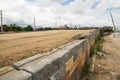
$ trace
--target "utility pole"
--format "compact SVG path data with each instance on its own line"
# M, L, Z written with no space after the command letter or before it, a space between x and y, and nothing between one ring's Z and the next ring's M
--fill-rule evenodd
M0 10L1 20L1 32L3 32L3 21L2 14L2 10Z
M111 11L110 14L112 21L114 28L114 32L116 32L116 25L115 25L113 17Z
M34 32L35 30L35 16L34 18Z

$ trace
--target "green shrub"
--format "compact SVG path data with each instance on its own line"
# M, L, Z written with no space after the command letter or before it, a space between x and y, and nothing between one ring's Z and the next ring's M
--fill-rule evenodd
M93 57L91 56L95 53L95 49L97 53L97 51L101 52L102 50L104 40L104 36L98 36L96 40L95 39L95 44L92 48L91 46L90 53L90 57Z
M49 27L45 27L44 30L53 30L53 28Z

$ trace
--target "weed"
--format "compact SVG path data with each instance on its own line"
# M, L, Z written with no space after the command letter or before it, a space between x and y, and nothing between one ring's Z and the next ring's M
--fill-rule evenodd
M95 39L95 43L93 47L91 47L90 52L90 57L92 57L92 55L96 53L97 51L100 52L102 51L103 44L104 40L104 36L98 36L96 40ZM95 51L96 49L96 52Z
M102 50L104 40L104 36L98 36L96 40L95 41L95 45L94 43L93 47L90 48L90 57L92 57L97 51L101 52ZM87 62L85 62L85 63L82 70L81 77L82 78L86 76L88 74L90 65L91 65L91 60Z

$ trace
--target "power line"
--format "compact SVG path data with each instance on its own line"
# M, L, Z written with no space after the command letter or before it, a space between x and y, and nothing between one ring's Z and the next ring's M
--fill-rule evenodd
M5 18L6 16L10 17L21 18L21 19L24 18L22 19L28 18L26 19L30 18L28 19L33 19L33 17L27 16L20 16L19 14L19 16L15 14L9 14L5 12L2 12ZM40 21L41 19L41 21L44 20L54 21L54 19L50 18L52 19L48 18L50 19L46 18L45 20L45 18L43 19L39 17L36 17L35 19Z
M47 19L43 18L35 17L34 18L32 17L22 16L14 14L9 14L3 11L2 14L3 15L2 19L4 19L4 24L16 23L17 24L32 24L34 28L35 28L39 26L57 26L57 22L53 19L51 19L45 18ZM2 23L3 23L3 22L2 21Z
M22 18L28 18L32 19L33 17L21 16L19 14L19 16L15 14L12 14L12 15L5 12L4 11L3 15L11 17Z

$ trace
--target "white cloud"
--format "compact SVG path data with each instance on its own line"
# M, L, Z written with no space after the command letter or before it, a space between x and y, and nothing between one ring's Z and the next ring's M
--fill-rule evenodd
M3 17L7 17L4 19L4 23L8 23L15 22L21 24L33 24L33 19L35 16L36 20L36 25L40 26L42 25L55 26L55 22L57 21L59 25L61 24L63 24L61 25L70 23L75 24L80 24L83 26L98 26L111 25L112 27L111 19L109 15L109 12L112 12L117 26L120 26L120 22L119 24L120 18L120 14L119 16L120 10L120 0L83 0L75 0L74 2L70 2L70 4L66 5L62 5L60 4L68 0L15 0L0 0L0 9L4 10L3 11ZM97 4L97 5L95 4L96 2Z

